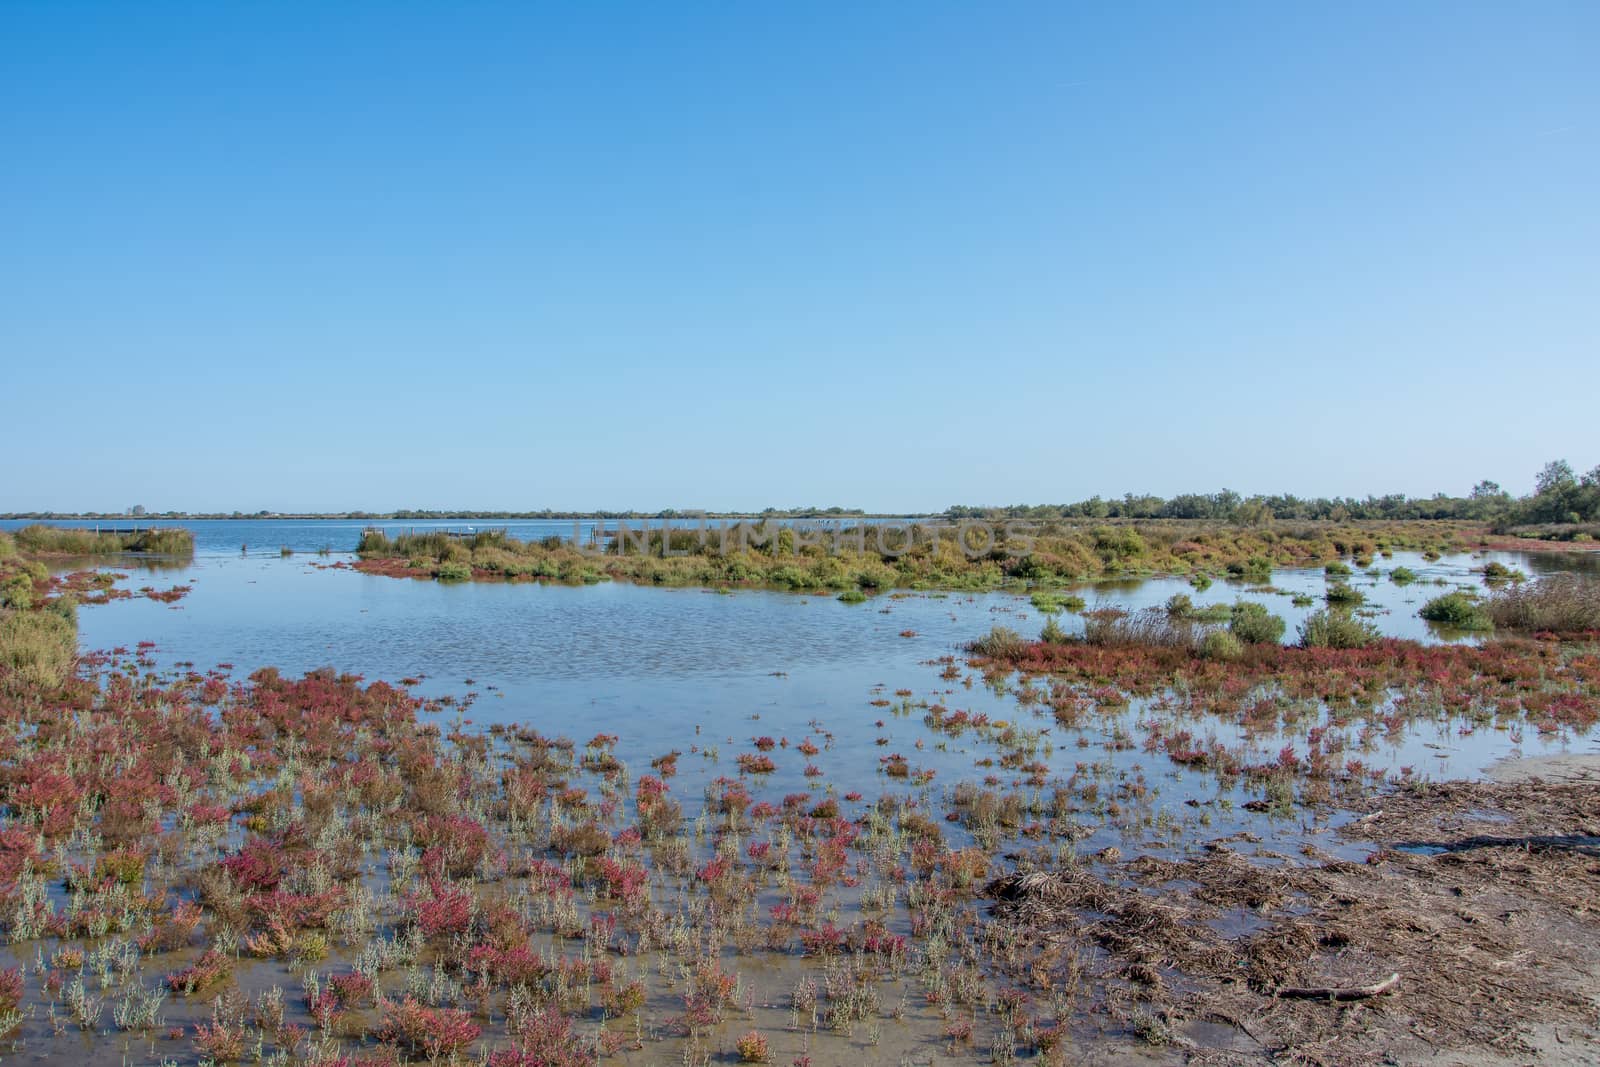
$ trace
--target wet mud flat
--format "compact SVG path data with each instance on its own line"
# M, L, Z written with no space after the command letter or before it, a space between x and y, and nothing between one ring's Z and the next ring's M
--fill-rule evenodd
M1039 983L1085 959L1106 1011L1176 1058L1211 1063L1588 1063L1600 1058L1600 909L1600 787L1535 781L1512 784L1454 782L1408 788L1365 799L1338 835L1371 850L1364 862L1336 859L1308 845L1299 855L1241 854L1239 840L1210 841L1206 856L1174 863L1149 857L1013 874L990 883L992 937L1017 944L1018 980Z

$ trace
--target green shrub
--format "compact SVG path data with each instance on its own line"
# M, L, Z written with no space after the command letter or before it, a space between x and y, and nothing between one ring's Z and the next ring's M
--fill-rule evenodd
M836 598L841 602L847 604L855 604L864 602L868 599L866 594L858 589L847 589Z
M1365 647L1379 639L1380 635L1376 627L1345 612L1339 611L1319 610L1306 618L1299 628L1299 645L1304 648L1353 649Z
M1362 604L1366 598L1362 593L1345 582L1339 581L1329 582L1325 592L1325 600L1328 604L1343 607L1352 607Z
M33 582L26 573L14 573L5 577L0 583L0 605L17 610L27 610L33 606Z
M1040 634L1040 640L1054 644L1060 644L1065 643L1070 639L1068 634L1061 628L1056 618L1052 615L1048 619Z
M1346 564L1340 561L1335 561L1327 564L1324 569L1325 575L1331 577L1338 577L1349 576L1352 572L1350 567Z
M194 541L192 532L186 529L174 527L163 527L139 531L131 535L120 535L121 546L124 551L180 556L192 556L194 551Z
M1047 615L1052 615L1063 610L1063 605L1057 597L1049 593L1043 592L1035 592L1030 598L1030 602L1035 609Z
M57 610L12 611L0 619L0 665L28 686L46 688L60 685L71 671L76 651L76 629L71 620Z
M408 552L400 552L384 531L370 527L362 532L356 550L358 555L365 556L385 557L412 554Z
M1286 630L1286 623L1284 619L1269 612L1265 605L1250 601L1240 601L1232 606L1229 632L1240 641L1249 644L1280 644Z
M997 625L991 629L990 633L974 641L968 646L969 650L977 655L994 658L1003 658L1019 654L1025 650L1028 643L1016 631Z
M1201 573L1197 573L1190 576L1189 582L1196 591L1202 592L1211 586L1212 582L1211 578L1205 574Z
M1223 661L1235 661L1243 655L1243 645L1238 637L1226 630L1212 630L1205 635L1200 644L1201 654L1208 659Z
M446 562L439 565L434 571L434 575L438 580L447 582L466 581L472 578L473 572L470 564L463 562Z
M1250 557L1242 562L1238 561L1230 562L1227 566L1229 576L1234 579L1261 583L1270 581L1274 563L1269 559L1259 555Z
M54 597L47 600L41 605L41 610L51 613L68 622L73 628L75 635L77 624L77 610L78 604L75 597L68 595Z
M769 579L773 585L786 587L793 589L813 588L816 584L807 571L795 565L785 565L772 572Z
M1231 609L1226 605L1221 604L1197 607L1186 594L1175 594L1166 603L1166 610L1169 617L1194 622L1227 622L1231 616Z
M1418 576L1415 571L1403 566L1400 566L1391 571L1389 577L1394 584L1404 586L1412 583L1418 580Z
M891 566L881 565L864 567L856 572L853 579L858 586L865 589L871 589L881 592L893 589L899 583L899 574Z
M1497 561L1492 561L1485 566L1482 571L1485 581L1491 584L1496 584L1509 581L1514 582L1521 582L1526 580L1526 574L1517 569L1509 567Z
M1130 526L1119 527L1098 527L1093 532L1096 548L1105 558L1123 560L1144 556L1148 549L1148 545L1136 529Z
M1291 597L1291 604L1296 607L1303 608L1312 606L1314 602L1314 598L1306 594L1296 594Z
M1475 599L1463 592L1455 591L1429 600L1418 613L1426 620L1460 630L1485 631L1493 628L1493 623L1485 610Z

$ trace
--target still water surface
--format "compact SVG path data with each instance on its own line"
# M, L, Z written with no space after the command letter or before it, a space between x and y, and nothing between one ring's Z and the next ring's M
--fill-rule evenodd
M1013 695L991 691L980 679L944 680L935 661L999 624L1033 636L1045 621L1022 594L904 593L847 606L830 597L743 590L730 594L607 583L591 586L413 581L371 576L340 567L365 522L198 522L195 560L154 576L131 571L125 586L191 584L189 596L171 606L139 598L81 610L81 645L86 649L130 648L151 640L158 664L235 665L239 674L270 664L292 674L324 666L393 682L420 675L419 693L432 696L477 694L466 715L477 723L521 723L582 741L600 732L620 734L619 756L638 772L654 756L682 749L686 785L733 772L733 758L756 737L833 739L819 777L805 777L806 760L791 749L776 752L778 771L766 781L776 792L824 787L877 793L882 755L901 752L916 768L934 770L936 788L983 776L974 766L991 752L974 740L941 738L922 725L922 711L894 694L1048 729L1043 756L1054 774L1069 775L1087 760L1115 777L1150 775L1159 805L1216 793L1205 777L1168 766L1165 759L1106 743L1117 729L1131 732L1140 710L1068 730L1019 708ZM1399 553L1352 577L1385 633L1427 641L1469 639L1436 632L1415 615L1422 602L1455 585L1481 585L1474 571L1493 558L1531 574L1595 564L1594 558L1497 552L1430 561ZM1587 738L1521 739L1488 728L1465 734L1444 723L1420 725L1367 762L1436 777L1471 777L1502 754L1594 749ZM1291 605L1293 592L1320 599L1326 583L1320 570L1276 572L1271 592L1223 582L1197 593L1182 579L1123 580L1079 589L1091 606L1150 607L1181 591L1200 606L1258 599L1289 621L1289 638L1310 609ZM1246 741L1236 725L1219 721L1206 727L1226 744ZM279 545L335 548L333 555L280 557ZM1403 564L1422 578L1402 588L1385 576ZM1277 751L1282 738L1252 740L1264 760ZM511 524L517 536L542 536L526 524ZM1081 619L1066 614L1062 626L1081 629Z

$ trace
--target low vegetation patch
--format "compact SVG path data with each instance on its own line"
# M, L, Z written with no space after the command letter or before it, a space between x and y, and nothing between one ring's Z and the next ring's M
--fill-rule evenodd
M1418 613L1424 619L1454 629L1469 631L1485 631L1493 629L1494 624L1488 613L1478 599L1463 591L1454 591L1429 600Z
M1318 566L1355 554L1398 549L1462 551L1470 547L1470 528L1453 523L1293 523L1264 527L1193 521L1079 523L1060 520L1009 528L1003 523L984 524L982 535L970 536L952 523L880 528L868 525L808 532L755 523L696 529L613 531L589 547L556 537L523 542L498 529L456 535L436 530L392 536L378 529L365 531L358 546L359 570L390 576L455 580L464 570L473 580L530 580L578 583L609 579L664 585L730 588L754 586L812 592L901 588L991 589L1012 586L1035 587L1040 611L1074 610L1072 596L1055 596L1050 588L1115 576L1186 575L1201 590L1216 576L1260 584L1277 568Z
M193 556L194 542L192 533L187 529L172 527L109 531L35 524L23 528L15 533L15 542L20 551L37 556L100 556L124 553L139 553L178 556Z
M1494 626L1502 629L1563 634L1579 634L1600 631L1600 580L1574 575L1552 575L1531 583L1524 583L1495 593L1482 604L1482 610Z
M1301 624L1298 630L1300 647L1309 649L1320 648L1347 650L1365 648L1377 642L1382 637L1376 626L1358 618L1348 611L1330 610L1320 610L1309 615Z

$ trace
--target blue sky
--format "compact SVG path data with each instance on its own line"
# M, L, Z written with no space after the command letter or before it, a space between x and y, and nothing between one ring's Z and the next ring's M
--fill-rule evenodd
M1126 491L1463 492L1484 476L1524 492L1545 459L1600 464L1600 6L1592 3L1175 3L101 4L17 1L0 7L0 449L0 508L325 509L849 506L914 511L961 503L1057 502Z

